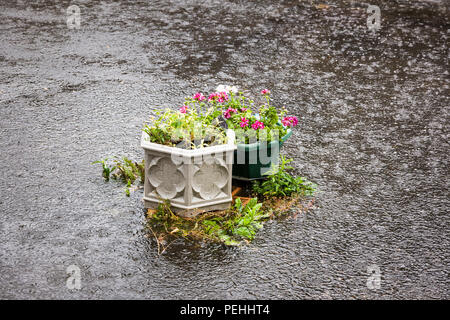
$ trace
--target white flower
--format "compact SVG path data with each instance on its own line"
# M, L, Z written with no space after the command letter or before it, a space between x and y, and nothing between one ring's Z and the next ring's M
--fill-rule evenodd
M220 85L214 90L217 92L230 92L237 93L239 91L237 87L236 86L224 85Z

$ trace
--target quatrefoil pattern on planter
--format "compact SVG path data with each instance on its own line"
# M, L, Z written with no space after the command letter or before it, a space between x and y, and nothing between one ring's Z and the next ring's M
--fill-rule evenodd
M202 199L206 200L210 200L216 198L222 190L223 187L227 185L229 175L226 163L221 158L217 158L211 161L205 161L200 165L194 166L194 172L192 184L192 189L199 194Z
M180 172L180 168L172 161L170 157L154 157L150 162L148 169L149 175L148 180L152 186L156 189L157 194L164 199L173 199L179 192L183 191L186 185L184 175Z
M216 210L224 210L230 207L232 201L231 188L231 178L233 153L236 149L234 132L228 129L227 134L228 140L227 144L189 150L173 147L165 146L150 142L147 133L142 132L141 143L145 153L145 179L143 200L146 208L156 209L162 200L169 200L173 212L182 215L197 215L201 213Z

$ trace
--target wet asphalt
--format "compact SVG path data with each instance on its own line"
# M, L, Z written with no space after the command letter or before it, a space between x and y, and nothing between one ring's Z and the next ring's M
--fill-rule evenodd
M2 1L0 8L0 298L7 299L144 299L449 299L449 66L449 4L445 1L283 1L195 0L175 1ZM276 100L301 121L282 151L294 160L295 171L319 185L314 209L291 219L267 223L251 245L236 248L175 242L160 256L146 228L141 189L126 197L121 183L103 181L100 168L90 162L119 154L141 160L143 153L139 146L141 124L159 107L178 107L184 97L198 91L210 92L219 84L233 84L254 94L268 87ZM380 7L380 30L373 30L367 25L369 4ZM67 267L74 265L80 269L80 289L69 289ZM77 20L68 20L67 8L74 4L80 9L80 28L71 28Z

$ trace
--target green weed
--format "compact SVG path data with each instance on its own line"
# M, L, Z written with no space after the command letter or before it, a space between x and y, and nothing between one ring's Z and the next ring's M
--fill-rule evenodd
M288 163L292 162L292 159L288 159L281 154L279 164L274 166L266 173L267 177L263 182L257 181L254 182L252 187L254 192L261 196L268 197L288 197L296 194L308 196L313 196L317 186L303 177L293 177L288 171L294 169Z
M104 177L105 181L109 181L111 173L117 168L115 166L111 167L107 164L108 158L105 158L105 159L97 161L92 162L92 164L101 164L102 166L102 176Z
M111 177L115 180L119 180L126 184L125 192L126 196L130 197L130 189L133 183L139 178L141 184L143 184L145 180L145 168L144 159L140 162L136 162L124 157L120 159L116 157L113 160L114 166L110 167L108 164L108 160L106 157L105 159L93 162L93 164L101 163L103 171L102 175L105 179L105 181L109 181Z

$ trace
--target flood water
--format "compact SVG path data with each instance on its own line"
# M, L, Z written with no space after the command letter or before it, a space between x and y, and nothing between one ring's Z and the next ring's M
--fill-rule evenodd
M177 299L339 299L448 299L449 269L449 52L450 6L445 0L411 1L272 1L262 0L108 1L4 1L0 5L0 298ZM100 166L90 164L97 159L119 155L141 160L140 131L143 121L159 107L179 107L184 97L199 91L210 92L219 84L233 84L256 95L263 88L271 89L273 98L301 120L282 150L293 159L296 173L307 177L319 186L314 209L289 220L268 222L252 244L235 248L175 242L159 257L156 245L146 230L141 189L127 198L122 184L102 180ZM80 268L81 289L70 289L66 286L68 266ZM368 4L380 7L380 30L368 29ZM66 9L75 4L80 10L80 29L68 27ZM379 286L370 285L370 270L381 276Z

